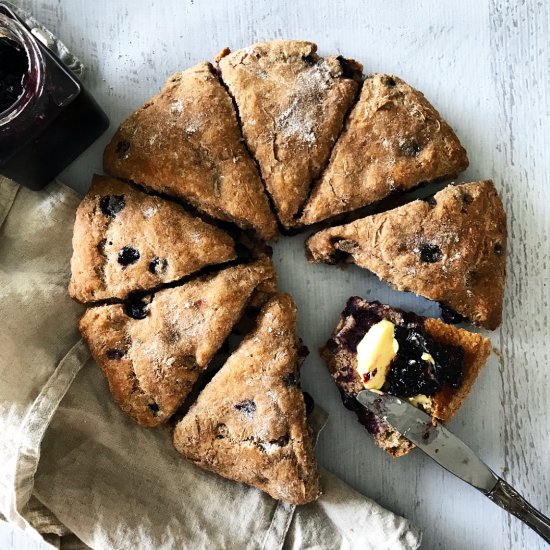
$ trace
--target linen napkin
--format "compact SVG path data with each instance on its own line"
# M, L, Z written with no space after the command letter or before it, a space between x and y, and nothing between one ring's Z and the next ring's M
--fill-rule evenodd
M95 365L77 331L77 322L84 309L68 298L72 228L79 195L57 181L39 192L32 192L0 176L0 373L0 511L6 519L38 537L40 530L61 541L70 534L68 547L77 548L74 535L93 549L249 548L262 549L346 548L407 550L419 548L421 534L406 520L386 510L354 490L326 470L321 470L323 495L318 502L298 507L276 501L258 490L216 476L187 462L172 447L168 429L143 429L132 421L113 402L99 368Z

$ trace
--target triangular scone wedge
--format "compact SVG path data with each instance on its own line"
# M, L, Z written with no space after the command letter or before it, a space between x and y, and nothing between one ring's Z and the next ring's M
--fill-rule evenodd
M295 504L303 504L317 499L320 494L319 480L314 451L314 442L307 423L303 395L296 383L301 360L298 340L296 336L296 308L290 296L279 293L265 305L259 316L255 330L245 339L199 396L187 414L175 427L173 438L176 449L199 466L217 473L227 478L252 485L276 498Z
M415 201L390 211L361 219L346 225L333 227L315 234L305 242L309 261L332 263L348 260L375 273L378 277L398 290L411 292L441 303L443 318L450 322L462 316L474 324L493 330L500 325L506 270L506 244L507 240L506 217L501 200L491 180L446 187L430 199Z
M384 319L411 331L411 341L422 341L440 363L440 359L435 353L435 347L446 358L443 367L450 370L456 369L456 355L452 358L451 353L460 354L463 375L457 388L444 383L433 396L419 395L409 398L412 403L432 416L433 421L447 423L463 404L486 363L491 351L491 341L481 335L451 326L437 319L422 317L375 302L367 302L358 297L352 297L348 301L338 324L327 343L321 350L329 371L339 390L345 407L356 413L359 421L372 436L376 444L394 457L399 457L408 453L415 446L383 420L357 402L356 395L365 388L358 370L358 344L373 325ZM413 371L403 375L410 385ZM408 355L410 361L415 355ZM397 349L397 355L403 350ZM404 399L408 397L396 394Z
M258 162L262 175L275 206L281 223L287 228L296 224L295 219L308 195L313 180L319 176L342 129L345 116L356 96L363 67L356 62L335 56L321 58L316 54L317 46L311 42L278 40L270 42L259 43L232 53L225 49L217 58L222 77L237 105L245 138L252 153Z
M77 209L73 238L72 274L69 289L71 296L82 303L116 298L124 299L132 292L152 289L162 284L173 282L212 264L221 264L236 258L233 240L225 232L187 212L179 205L144 193L119 180L95 175L91 187Z
M88 309L81 320L79 328L91 351L93 357L102 369L108 381L112 394L123 410L142 426L155 426L167 421L188 394L192 387L239 320L248 304L255 301L258 292L264 297L275 292L275 274L271 260L263 259L251 264L232 267L210 276L197 279L178 287L160 291L153 295L127 304L107 305Z
M244 229L254 229L266 240L276 239L277 227L255 163L246 150L232 100L209 64L205 62L170 77L161 91L122 123L104 152L104 169L112 175L133 181L150 189L176 197L191 204L199 210L215 218L232 222Z
M312 224L377 202L392 194L406 191L425 183L454 177L468 167L467 155L454 132L422 94L397 77L381 74L373 74L365 80L359 101L353 108L344 130L332 153L329 165L315 186L300 221L304 224Z

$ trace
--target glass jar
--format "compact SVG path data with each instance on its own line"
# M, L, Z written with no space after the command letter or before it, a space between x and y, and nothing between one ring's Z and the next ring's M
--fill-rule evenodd
M40 189L55 177L98 138L108 127L108 119L102 110L76 77L53 53L37 39L9 7L0 2L0 45L3 73L0 77L0 97L3 101L0 105L4 109L0 114L0 173L33 189ZM14 96L12 105L6 106L18 90L21 85L20 94ZM16 73L6 78L5 72L10 70ZM18 82L14 92L13 82Z

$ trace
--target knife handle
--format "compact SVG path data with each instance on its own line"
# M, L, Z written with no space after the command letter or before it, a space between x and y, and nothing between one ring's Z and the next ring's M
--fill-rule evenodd
M489 499L508 512L514 515L537 533L548 543L550 543L550 519L542 514L527 502L515 489L502 479L498 478L497 483L487 495Z

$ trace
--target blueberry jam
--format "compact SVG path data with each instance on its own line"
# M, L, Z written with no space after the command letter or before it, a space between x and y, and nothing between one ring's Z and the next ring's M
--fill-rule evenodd
M411 313L385 306L376 301L368 303L357 297L349 299L342 316L342 327L336 335L327 342L327 350L335 355L342 349L349 353L356 353L358 344L371 327L383 319L390 320L395 326L394 336L399 345L399 350L389 369L382 391L402 397L409 397L421 394L432 396L446 387L459 388L464 378L464 348L439 343L425 333L423 318ZM337 377L337 381L343 394L348 396L347 401L356 401L347 389L352 390L357 377L353 369L346 370L341 368ZM427 356L422 354L429 354L434 361L429 360ZM370 424L365 417L365 425ZM357 407L352 409L358 411Z
M464 353L463 349L458 347L441 345L420 330L410 329L396 326L394 335L399 345L399 351L391 366L387 375L385 388L388 393L403 397L410 397L420 394L433 397L445 385L455 388L459 387L463 378L463 367ZM421 358L424 353L431 355L434 363Z
M15 42L5 37L0 37L0 113L12 106L23 93L23 82L29 66L27 56L23 48Z
M40 42L26 25L14 12L9 5L0 1L0 174L16 181L32 189L40 189L53 179L100 136L108 127L108 118L78 79L53 51Z

